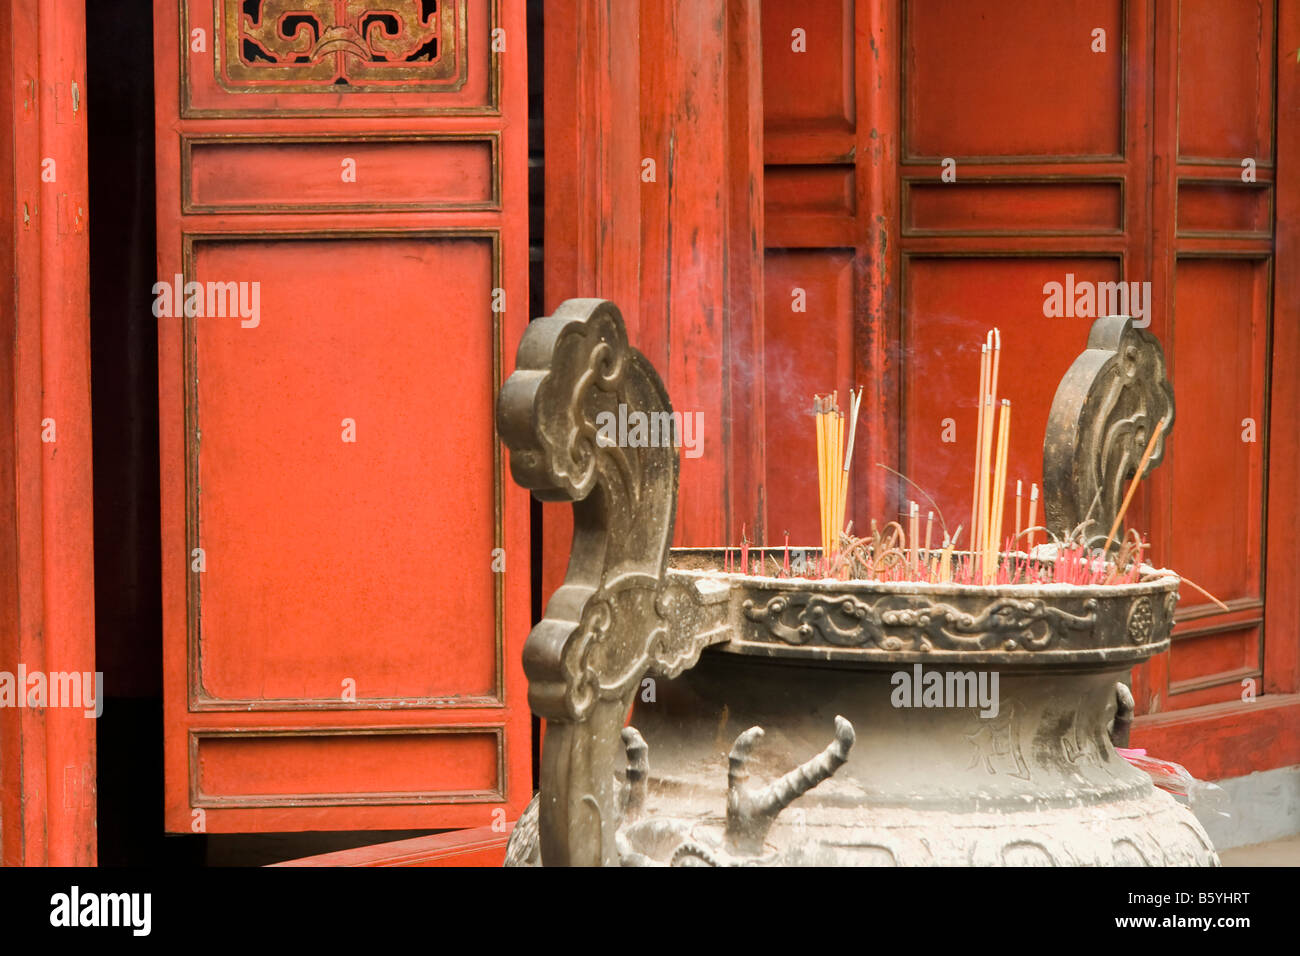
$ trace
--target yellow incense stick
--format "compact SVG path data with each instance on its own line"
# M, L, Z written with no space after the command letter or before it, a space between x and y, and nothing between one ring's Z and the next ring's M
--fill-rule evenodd
M980 478L981 487L980 496L979 522L980 534L978 540L972 542L972 548L978 548L980 565L982 570L987 548L989 535L988 531L989 517L992 505L991 471L994 462L993 431L995 418L992 393L985 395L985 421L983 455Z
M993 415L999 405L998 389L999 379L1001 342L999 329L995 327L992 331L991 362L988 390L990 403L986 411L988 418L986 425L986 441L992 445L994 432ZM986 507L989 509L990 515L985 517L983 531L986 544L993 536L989 520L993 505L993 489L989 487ZM991 484L995 477L991 469L996 467L996 448L994 448L991 461L986 464L986 482Z
M1147 464L1153 453L1155 445L1163 431L1167 420L1163 417L1152 432L1134 476L1130 483L1122 504L1113 522L1102 550L1103 556L1108 552L1110 545L1118 530L1139 484Z
M820 538L823 549L825 548L826 536L825 500L826 496L826 441L822 399L815 395L814 407L818 455L818 466L819 496L818 503L820 522Z
M863 387L859 387L856 395L850 394L850 419L847 446L843 463L843 481L839 501L839 521L843 524L846 508L848 487L858 419Z
M1006 471L1009 439L1009 430L1011 403L1003 398L999 414L997 452L995 467L993 503L988 526L988 542L984 573L986 583L991 583L996 576L1005 501Z

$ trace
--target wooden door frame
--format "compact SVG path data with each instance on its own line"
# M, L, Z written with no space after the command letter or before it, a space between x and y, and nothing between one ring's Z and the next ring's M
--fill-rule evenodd
M95 671L92 495L84 4L75 0L0 0L0 106L14 131L11 148L0 156L9 216L0 242L3 348L0 405L0 588L0 667L7 670L22 662L30 672ZM0 708L0 858L4 865L94 865L96 861L95 721L72 707L38 709ZM42 442L42 420L54 418L54 442ZM42 162L54 159L54 182L42 180Z

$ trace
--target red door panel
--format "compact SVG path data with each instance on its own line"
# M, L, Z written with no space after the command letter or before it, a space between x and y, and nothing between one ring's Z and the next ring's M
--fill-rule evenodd
M460 619L495 622L492 562L447 559L448 544L461 554L491 555L495 520L490 507L465 508L465 501L492 502L494 449L467 425L490 423L494 350L492 321L481 313L494 285L492 238L434 236L419 238L193 240L194 276L259 276L264 324L245 330L238 321L196 320L192 356L198 442L190 449L199 532L208 567L199 580L198 705L244 709L281 706L352 707L339 698L349 677L357 701L430 706L442 700L500 702L500 635L447 625ZM329 302L329 309L302 309L298 302Z
M917 257L908 257L903 279L903 472L933 496L951 533L962 526L961 547L970 546L971 477L974 469L980 346L984 329L1000 328L1002 347L998 394L1013 403L1007 471L1009 487L1003 524L1009 534L1015 519L1015 481L1022 481L1026 514L1032 483L1041 483L1043 437L1056 387L1083 346L1091 319L1043 317L1043 284L1074 274L1080 280L1099 282L1118 281L1121 263L1114 259L1039 257ZM914 489L906 490L908 498L920 498Z
M527 318L526 69L523 5L519 0L392 3L304 0L288 21L266 0L156 0L159 277L170 286L181 276L180 307L159 317L164 587L167 826L175 831L479 827L517 816L531 794L530 722L519 652L528 628L527 500L506 476L492 422L495 394ZM186 315L187 282L197 282L201 300Z

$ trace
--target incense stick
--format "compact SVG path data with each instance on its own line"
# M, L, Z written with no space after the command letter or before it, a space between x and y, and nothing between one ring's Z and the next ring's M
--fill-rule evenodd
M912 486L935 508L927 512L924 536L920 529L920 501L909 498L896 519L886 523L882 533L872 519L870 538L852 536L853 521L845 525L847 502L863 388L850 389L844 411L838 404L838 391L814 396L823 574L828 577L861 577L883 581L953 582L965 585L1056 583L1083 585L1134 583L1139 579L1143 545L1139 535L1134 546L1126 540L1112 565L1105 558L1169 421L1161 419L1150 437L1103 548L1100 568L1094 552L1078 540L1079 528L1063 536L1054 561L1036 562L1030 557L1037 545L1039 486L1030 482L1028 518L1025 522L1024 480L1016 479L1013 534L1003 537L1007 514L1012 401L1000 396L1000 329L993 328L981 346L980 388L977 404L975 475L972 484L972 519L967 550L958 552L961 525L950 535L942 514L928 492L899 472L879 464ZM790 576L788 532L783 562L770 555L777 576ZM741 574L748 574L748 540L742 528ZM942 525L942 546L933 547L935 514ZM1223 608L1227 606L1194 583L1187 583ZM724 556L725 565L733 565L730 548Z
M842 528L842 522L839 518L839 503L844 475L842 466L843 460L843 417L839 411L837 391L835 395L831 421L832 435L831 460L832 465L831 480L831 494L828 502L830 513L830 546L832 554L838 550L839 533Z
M1032 550L1036 536L1036 518L1038 501L1039 495L1037 483L1031 483L1031 489L1028 522L1028 550Z
M1222 601L1189 579L1180 574L1179 577L1181 581L1186 583L1206 597L1225 611L1230 611L1230 608Z
M919 537L919 507L915 501L909 501L909 509L909 563L911 567L916 568L918 555L917 548L917 541Z
M1131 481L1122 504L1113 522L1102 550L1103 556L1107 553L1134 495L1149 460L1153 453L1155 445L1165 427L1166 419L1162 418L1152 432L1134 476Z
M814 395L814 408L818 454L819 507L820 525L820 538L823 560L826 558L826 517L824 505L827 491L826 484L826 440L824 411L822 397Z
M1003 398L998 417L998 429L996 459L994 465L993 483L988 521L986 528L985 557L983 569L985 584L991 583L996 575L1004 509L1006 471L1011 403Z
M980 505L978 518L979 528L978 540L972 542L973 547L979 546L979 566L977 570L982 570L989 537L989 516L992 503L990 475L994 457L993 441L994 437L993 428L995 419L992 392L985 395L985 416L983 457L980 476Z
M1021 526L1022 510L1022 480L1017 478L1015 501L1015 520L1013 541L1017 542L1017 550L1019 547L1019 541L1022 525Z
M981 484L981 469L983 462L983 441L985 410L985 401L989 372L989 342L981 345L979 393L977 399L977 415L974 476L972 491L971 527L974 542L978 537Z
M847 501L847 494L858 419L863 388L861 385L856 394L850 393L849 402L851 419L849 425L848 439L843 464L842 484L838 501L839 511L839 523L843 525Z
M996 327L991 331L990 372L988 387L989 405L986 409L986 443L992 445L994 438L994 423L992 417L999 404L998 392L1001 347L1000 330ZM990 512L993 504L993 490L991 484L993 477L989 466L996 467L996 449L986 449L986 459L992 454L992 460L985 463L985 482L988 487L986 505ZM990 539L989 514L984 516L983 530L986 542ZM994 544L996 548L996 538Z

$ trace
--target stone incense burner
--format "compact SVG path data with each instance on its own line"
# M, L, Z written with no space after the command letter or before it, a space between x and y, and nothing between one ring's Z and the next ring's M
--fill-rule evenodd
M677 490L677 449L604 446L596 440L598 414L619 408L668 415L669 400L655 369L629 344L618 308L604 300L576 299L530 325L498 402L498 423L515 479L542 499L574 502L575 528L569 571L524 647L531 706L546 722L540 792L512 834L507 863L568 865L1216 865L1217 856L1196 818L1114 751L1126 743L1134 705L1124 681L1132 665L1168 649L1179 578L1153 568L1134 584L988 586L804 579L723 573L721 551L670 548ZM1101 318L1056 393L1044 447L1044 501L1048 530L1074 528L1091 507L1099 525L1109 526L1154 426L1173 424L1173 400L1159 343L1124 317ZM1163 458L1163 435L1149 466Z

